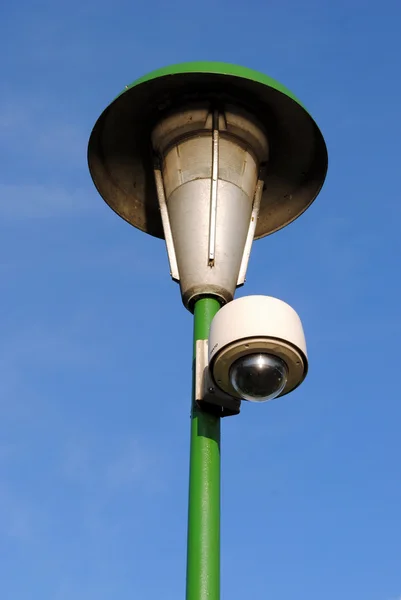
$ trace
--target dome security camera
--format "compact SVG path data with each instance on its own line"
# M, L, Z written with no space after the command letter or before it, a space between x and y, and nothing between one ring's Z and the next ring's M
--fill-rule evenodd
M248 296L234 300L226 305L217 313L212 321L208 341L197 341L196 378L196 399L206 410L211 409L222 416L238 414L241 400L256 402L262 402L285 395L300 385L307 374L308 366L306 344L302 324L298 315L288 304L276 298L265 296Z
M264 296L247 296L233 301L222 308L216 315L212 321L209 338L209 368L212 379L221 390L231 396L251 401L266 401L286 394L299 386L306 376L308 366L306 344L303 329L299 316L288 304L275 298Z

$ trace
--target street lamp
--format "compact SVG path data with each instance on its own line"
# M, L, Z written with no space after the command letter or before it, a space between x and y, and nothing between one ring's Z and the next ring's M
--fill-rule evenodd
M308 208L320 191L327 171L327 151L322 135L312 118L292 93L271 78L249 69L223 63L198 62L175 65L150 73L127 87L100 116L91 134L88 151L89 168L97 190L115 212L138 229L165 240L172 278L180 284L182 300L186 308L194 314L194 377L192 402L187 569L187 600L218 600L220 592L220 418L239 413L241 400L266 400L289 392L301 383L307 372L306 346L300 318L288 305L274 298L254 296L233 300L236 288L244 283L253 240L266 236L288 225Z

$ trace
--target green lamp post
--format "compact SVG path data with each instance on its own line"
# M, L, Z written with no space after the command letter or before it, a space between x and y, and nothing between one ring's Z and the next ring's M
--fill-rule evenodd
M327 172L327 151L322 135L312 118L293 94L276 81L256 71L229 64L213 62L196 62L175 65L152 72L131 84L109 105L96 122L89 141L88 158L90 173L100 195L117 214L137 228L153 236L165 239L172 278L179 283L183 303L194 315L194 361L199 364L202 340L207 340L211 323L218 310L233 299L236 288L244 283L253 240L266 236L286 226L305 211L319 193ZM218 600L220 596L220 427L221 417L239 413L240 399L218 393L215 401L199 402L194 373L191 426L187 568L187 600ZM259 356L259 371L266 364Z

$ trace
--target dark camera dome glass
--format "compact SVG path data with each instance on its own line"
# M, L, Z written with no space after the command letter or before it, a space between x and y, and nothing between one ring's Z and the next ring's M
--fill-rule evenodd
M232 364L229 376L232 385L241 398L249 401L260 402L270 400L280 395L286 386L288 375L288 369L286 364L282 359L270 354L258 353L256 354L250 354L239 358Z

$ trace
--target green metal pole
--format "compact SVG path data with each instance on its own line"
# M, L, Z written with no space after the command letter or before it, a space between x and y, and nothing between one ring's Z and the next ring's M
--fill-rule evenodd
M188 530L187 567L186 600L219 600L220 596L220 418L199 410L194 404L194 389L192 399L191 425L190 464ZM207 339L211 322L221 305L215 298L203 298L196 302L194 314L194 358L196 353L196 341Z

